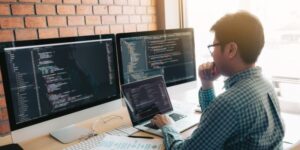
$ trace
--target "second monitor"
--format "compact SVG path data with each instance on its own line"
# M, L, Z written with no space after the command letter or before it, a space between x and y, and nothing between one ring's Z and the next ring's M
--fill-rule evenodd
M125 33L117 34L117 46L119 55L119 64L121 79L122 84L133 82L153 76L158 75L163 75L166 81L167 86L177 85L178 84L196 80L195 62L194 41L193 29L180 29L166 30L152 31L129 33Z

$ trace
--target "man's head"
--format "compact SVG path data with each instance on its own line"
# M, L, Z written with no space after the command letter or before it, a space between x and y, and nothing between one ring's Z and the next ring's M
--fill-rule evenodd
M219 48L221 49L221 53L226 53L226 57L220 59L226 58L230 61L234 59L235 62L229 63L226 67L230 66L233 64L237 64L239 61L245 65L254 65L264 45L264 37L263 28L259 20L254 16L247 12L241 11L236 13L226 15L219 20L211 27L211 31L215 32L215 40L213 44L220 43ZM215 61L220 58L214 57ZM228 62L226 59L222 61Z

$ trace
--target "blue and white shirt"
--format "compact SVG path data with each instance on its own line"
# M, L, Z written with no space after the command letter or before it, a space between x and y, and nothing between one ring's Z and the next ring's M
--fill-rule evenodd
M170 125L163 126L162 130L164 137L164 142L167 150L182 150L180 149L191 150L201 149L208 150L224 149L233 150L246 150L250 149L257 150L274 150L282 149L282 140L284 136L284 129L280 114L278 100L271 84L262 77L261 68L257 67L253 67L249 69L232 76L225 81L225 92L216 97L213 89L203 90L200 89L199 94L199 102L203 112L201 118L200 123L191 136L187 139L183 140L179 133Z

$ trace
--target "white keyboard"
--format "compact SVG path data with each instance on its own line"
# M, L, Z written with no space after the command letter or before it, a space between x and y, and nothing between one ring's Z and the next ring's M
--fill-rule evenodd
M98 146L101 142L105 136L105 134L115 135L122 136L127 136L131 135L139 130L131 126L123 126L118 128L117 128L113 130L105 132L105 133L92 137L86 140L71 146L64 149L62 150L89 150Z

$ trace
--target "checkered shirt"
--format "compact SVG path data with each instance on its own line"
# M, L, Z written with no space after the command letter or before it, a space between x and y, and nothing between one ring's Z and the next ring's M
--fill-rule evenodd
M232 150L274 150L282 149L282 141L284 134L284 129L280 114L278 100L271 84L262 77L261 68L257 67L253 67L228 78L225 82L225 92L216 97L213 89L203 90L199 89L199 102L203 112L198 127L188 139L183 140L179 133L171 125L167 125L162 128L164 138L164 142L167 150L194 150L198 149L209 150L225 149Z

